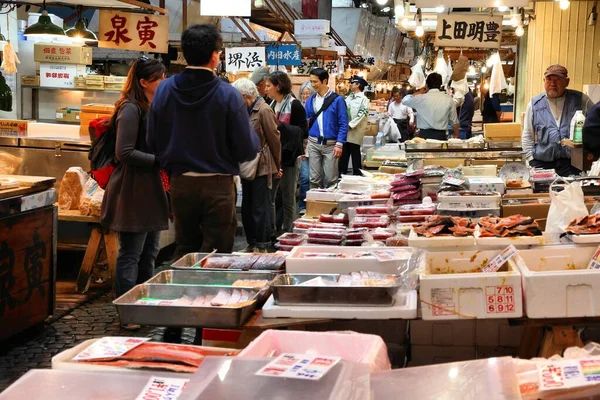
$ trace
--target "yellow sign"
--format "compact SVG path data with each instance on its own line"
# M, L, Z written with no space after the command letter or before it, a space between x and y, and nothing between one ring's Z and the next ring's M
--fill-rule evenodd
M168 53L169 25L168 16L147 14L132 13L116 11L108 11L100 10L99 25L99 47L159 53Z
M18 120L0 119L0 137L27 137L27 121L22 120Z

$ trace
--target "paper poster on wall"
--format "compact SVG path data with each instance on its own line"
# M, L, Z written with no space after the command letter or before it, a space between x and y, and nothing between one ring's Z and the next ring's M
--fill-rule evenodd
M40 87L65 88L74 88L74 79L77 75L78 71L77 65L69 64L40 63Z
M477 15L469 14L443 14L438 16L437 29L435 39L436 46L453 47L478 48L499 48L502 40L502 16L491 16L488 14Z
M251 17L251 0L202 0L200 3L200 15L204 16L233 17L231 16L242 17Z
M225 58L226 72L243 71L251 72L258 67L266 65L266 56L264 47L234 47L234 48L225 48Z

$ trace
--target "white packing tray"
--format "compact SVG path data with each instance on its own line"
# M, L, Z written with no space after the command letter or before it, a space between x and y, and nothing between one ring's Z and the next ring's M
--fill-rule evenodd
M567 235L568 238L573 242L579 244L600 244L600 234L585 234L583 235Z
M271 295L263 307L262 314L264 318L316 318L339 319L379 320L396 319L417 319L417 292L413 290L408 292L398 292L395 304L390 307L354 307L332 306L281 306L275 305L273 296Z
M356 195L348 195L341 198L338 202L338 206L339 210L344 210L361 206L381 205L385 205L387 204L391 206L391 198L384 198L374 199L370 198L370 195L364 195L367 197L363 199L356 199L352 198L357 196Z
M321 191L316 191L310 190L306 192L306 200L317 201L322 201L335 202L338 200L339 196L337 192L335 191L329 191L325 192Z
M148 369L144 369L144 370L93 364L73 361L73 358L101 338L96 338L87 340L72 348L63 351L52 358L52 369L81 371L94 372L105 372L122 371L126 372L139 371L150 372L161 375L166 372ZM196 348L200 347L205 350L210 351L225 352L238 350L232 349L221 348L202 346L196 346L182 345ZM179 373L173 372L169 373L181 375ZM190 376L190 374L185 373L182 375Z
M412 229L411 229L408 240L409 247L428 248L453 247L467 247L474 246L475 242L474 236L459 237L449 236L431 237L431 238L420 236Z
M480 233L480 229L478 225L475 232L475 242L476 246L487 247L505 247L510 245L519 246L541 246L545 244L545 240L544 236L530 236L508 237L485 237L483 238L479 237Z
M481 272L460 272L474 270L485 267L489 261L499 254L498 250L487 251L472 250L468 251L437 252L427 252L421 261L420 288L421 311L423 320L469 319L474 318L488 319L509 318L520 318L523 314L521 275L516 264L521 261L513 259L508 260L508 272L485 273ZM439 307L432 307L435 303Z
M398 269L404 267L412 255L412 249L407 247L365 247L343 246L298 246L294 248L286 259L286 272L290 274L295 273L344 273L366 271L378 272L388 274L398 274ZM373 257L356 259L354 258L301 258L302 253L339 253L347 255L352 255L361 252L392 250L398 252L400 258L396 260L382 262Z
M493 195L467 196L438 195L439 206L448 209L456 209L460 210L467 209L486 209L499 208L501 197L499 193Z
M527 250L521 250L520 255L523 261L519 266L521 270L525 302L525 312L529 318L552 318L595 317L600 316L600 270L586 269L597 248L596 246L580 246L564 245L562 246L550 246Z

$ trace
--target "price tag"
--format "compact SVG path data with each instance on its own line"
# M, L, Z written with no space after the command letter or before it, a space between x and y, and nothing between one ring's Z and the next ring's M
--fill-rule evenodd
M599 246L593 256L588 265L587 269L600 269L600 246Z
M319 380L331 370L341 359L341 357L311 356L300 354L293 354L285 353L275 359L259 370L255 375L263 376L287 378L311 380Z
M149 338L127 337L104 337L91 345L73 358L74 361L95 359L112 358L120 356L124 354L143 343L149 340Z
M491 260L482 270L484 272L495 272L499 270L506 261L507 261L517 253L517 251L513 244L506 248L498 255Z
M181 394L189 380L187 379L154 377L153 375L140 394L136 398L136 400L176 400Z
M64 117L63 113L56 113L56 117L54 118L59 119L63 119Z

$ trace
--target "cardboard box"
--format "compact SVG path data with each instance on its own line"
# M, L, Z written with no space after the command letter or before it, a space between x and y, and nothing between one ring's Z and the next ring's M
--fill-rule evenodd
M468 178L468 186L469 190L474 191L493 192L497 192L504 195L505 189L505 185L503 180L499 178L495 177L474 177L472 178Z
M81 64L88 65L92 64L92 47L84 46L56 44L40 43L36 43L34 46L34 62L50 63L73 64Z
M501 208L501 217L508 217L512 215L518 215L518 214L531 217L537 220L540 219L546 219L549 211L550 206L550 202L546 203L541 203L538 202L530 204L521 204L507 205L503 204Z
M64 107L56 109L56 118L55 116L56 121L62 122L79 123L80 121L80 114L81 110L79 109Z
M322 214L329 214L333 210L338 208L338 202L330 202L318 201L306 200L306 211L305 216L309 218L318 217Z
M80 135L89 135L89 123L93 120L102 116L111 116L114 112L114 105L100 104L90 104L82 106L80 117Z
M367 128L367 132L366 130L365 136L377 136L378 132L378 124L376 123L368 123Z
M27 137L27 131L28 125L27 121L21 120L4 119L0 119L0 136L5 137Z
M21 77L21 82L22 86L31 86L36 87L40 86L40 76L38 75L24 75L22 76Z
M501 320L482 319L476 321L476 337L475 339L477 346L498 347L506 347L519 348L521 341L521 336L523 332L523 326L513 326L509 325L508 320L503 319Z
M520 123L488 123L483 125L485 139L489 142L509 141L514 142L521 141L521 137L522 131Z
M410 332L411 344L415 345L430 346L472 346L476 344L475 337L475 320L441 321L431 321L415 320L410 322Z
M448 346L431 346L413 345L411 348L411 360L407 365L411 367L462 361L473 360L476 358L476 346L456 346L452 347Z

